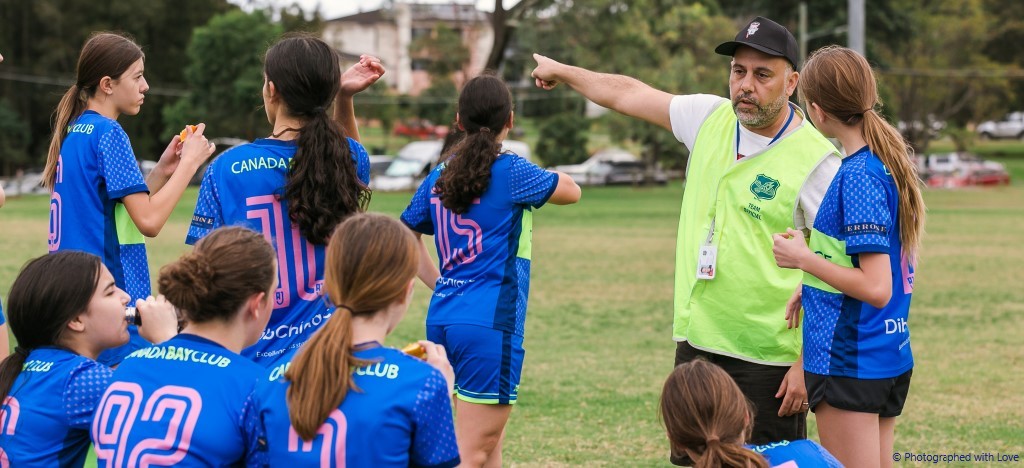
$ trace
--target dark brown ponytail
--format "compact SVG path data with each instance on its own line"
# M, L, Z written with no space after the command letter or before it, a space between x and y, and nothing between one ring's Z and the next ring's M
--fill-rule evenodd
M284 38L266 52L264 71L268 81L273 82L284 101L289 113L306 121L298 133L297 150L292 160L283 196L288 202L289 217L298 227L304 237L315 244L325 244L334 228L346 217L354 213L365 211L370 199L370 190L358 178L356 165L352 158L348 142L341 127L326 113L340 89L340 67L338 57L334 50L320 39L305 34Z
M459 120L465 133L449 154L441 155L447 158L444 168L434 187L443 205L452 212L460 214L465 213L473 202L487 190L491 175L491 168L501 148L498 138L511 117L512 107L511 94L506 84L497 76L484 74L472 79L465 86L460 95L458 104Z

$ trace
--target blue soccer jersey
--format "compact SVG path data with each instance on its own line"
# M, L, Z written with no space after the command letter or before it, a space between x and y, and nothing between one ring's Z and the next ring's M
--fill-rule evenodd
M261 382L253 396L254 411L250 415L260 421L261 445L265 445L265 462L272 466L318 466L325 468L346 466L350 468L406 467L410 466L443 468L457 466L460 460L455 437L450 398L444 377L429 364L391 348L373 342L357 346L354 357L373 362L354 371L352 378L359 390L349 390L339 408L331 413L312 441L303 441L291 427L286 398L289 382L280 378L286 363L270 372L270 378Z
M51 200L48 244L50 252L66 250L79 250L99 256L114 278L117 285L131 296L131 304L136 299L144 299L151 294L149 269L144 237L134 224L120 200L125 196L148 191L127 135L117 121L103 116L93 111L86 111L70 124L68 133L62 143ZM99 357L100 362L113 366L131 351L150 344L138 336L137 328L133 325L129 327L131 342L127 345L105 351Z
M247 454L255 453L255 448L247 445L253 428L244 425L249 407L247 402L255 384L266 372L262 367L212 341L191 334L180 334L167 342L131 353L117 369L104 393L92 422L91 435L98 460L102 466L223 466L240 464L253 458Z
M435 286L426 322L427 326L459 324L479 325L520 335L524 333L531 259L532 235L532 208L538 208L547 202L557 186L558 176L514 154L500 154L492 166L489 186L482 196L472 204L466 213L456 214L445 208L433 188L445 165L440 163L421 185L401 217L402 221L415 231L434 236L439 259L441 276Z
M93 418L93 413L111 377L111 370L102 364L64 349L47 347L32 350L0 410L0 465L19 467L83 466L89 445L89 428Z
M186 243L193 244L217 227L228 225L242 225L263 234L278 254L278 279L274 297L274 309L267 327L259 342L243 351L243 355L264 366L271 366L289 350L299 348L330 316L334 311L321 298L324 273L324 245L310 243L290 220L287 201L282 198L291 160L297 149L296 141L260 139L227 151L215 160L206 171ZM359 142L349 139L348 144L360 181L369 184L369 156Z
M897 188L891 174L878 157L866 147L844 159L821 204L810 239L811 250L836 264L846 267L859 267L859 254L880 253L889 255L892 274L892 296L888 304L880 309L846 295L811 275L805 273L802 303L805 310L804 333L804 369L815 374L865 379L889 378L901 375L913 367L908 318L914 279L914 264L903 254L900 237Z
M773 468L842 468L842 464L824 448L812 440L784 441L756 446L746 446L750 449L762 455Z
M0 325L4 325L6 322L5 317L3 312L3 308L2 299L0 299Z

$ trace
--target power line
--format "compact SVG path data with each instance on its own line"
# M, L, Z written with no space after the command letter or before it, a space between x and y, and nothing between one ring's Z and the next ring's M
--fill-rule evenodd
M0 80L46 85L57 86L67 88L74 84L73 80L65 78L4 72L0 72ZM188 94L188 90L170 88L152 87L146 92L148 94L177 97L182 97Z
M903 68L878 69L879 74L898 76L956 78L977 78L1000 79L1020 79L1024 78L1024 70L992 69L925 69Z

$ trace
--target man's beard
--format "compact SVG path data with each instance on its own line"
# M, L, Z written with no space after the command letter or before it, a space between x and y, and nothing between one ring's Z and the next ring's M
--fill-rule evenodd
M780 94L778 100L762 105L754 95L749 94L742 94L732 100L734 111L740 123L746 127L752 129L760 129L770 126L776 120L788 101L788 97L784 94ZM740 101L755 105L755 109L745 109L741 112L738 108Z

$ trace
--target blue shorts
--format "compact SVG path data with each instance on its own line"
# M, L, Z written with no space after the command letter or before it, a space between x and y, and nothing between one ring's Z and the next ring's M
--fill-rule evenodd
M516 404L517 396L525 353L522 336L490 328L473 325L426 326L427 339L433 342L444 346L454 369L457 395L459 399L468 402L482 404Z

